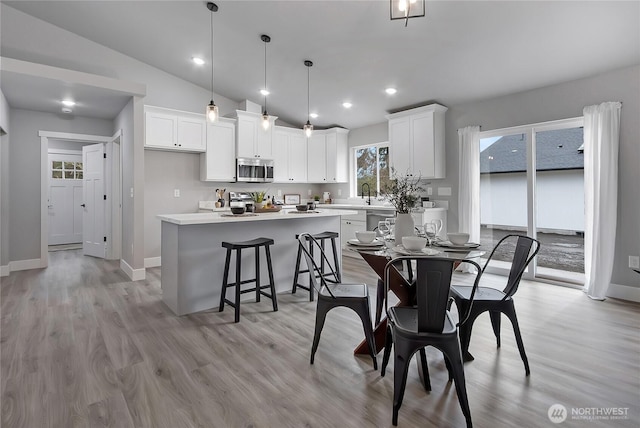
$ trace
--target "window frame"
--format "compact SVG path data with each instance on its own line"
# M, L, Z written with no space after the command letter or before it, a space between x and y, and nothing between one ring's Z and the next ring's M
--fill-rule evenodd
M355 146L351 147L350 156L351 161L350 176L350 197L358 197L357 180L357 158L356 154L357 150L375 147L377 149L385 147L389 150L389 157L390 155L390 141L383 141L385 142L374 143ZM371 189L375 195L380 195L380 177L379 170L380 172L379 157L379 150L376 150L377 172L377 181L376 185L377 189Z

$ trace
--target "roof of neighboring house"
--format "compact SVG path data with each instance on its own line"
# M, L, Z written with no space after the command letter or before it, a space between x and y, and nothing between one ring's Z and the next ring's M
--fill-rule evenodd
M536 170L555 170L578 169L584 168L583 141L583 128L571 128L536 133ZM516 134L502 137L480 153L480 173L493 173L522 172L526 171L526 138L524 134Z

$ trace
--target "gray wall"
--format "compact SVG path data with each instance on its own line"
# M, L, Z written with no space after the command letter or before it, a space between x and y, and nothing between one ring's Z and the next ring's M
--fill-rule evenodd
M113 123L109 120L67 116L19 109L10 109L9 118L11 132L9 140L9 166L12 179L8 182L8 213L9 235L8 239L9 261L40 259L40 189L41 185L40 156L40 142L39 131L64 132L106 136L112 135Z
M453 106L446 113L447 175L446 183L450 184L454 192L451 202L448 221L452 231L457 227L458 149L457 129L470 125L480 125L483 131L582 116L583 107L607 101L622 101L618 176L619 180L617 228L615 258L612 283L630 286L640 287L640 279L628 266L628 255L640 255L640 187L640 142L640 65L592 77L488 100Z

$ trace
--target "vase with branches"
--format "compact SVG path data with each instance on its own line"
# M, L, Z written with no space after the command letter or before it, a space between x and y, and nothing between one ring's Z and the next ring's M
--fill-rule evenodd
M419 185L420 176L414 177L406 175L397 175L395 168L391 167L391 180L381 185L381 193L394 207L397 213L404 214L408 214L420 198L419 194L425 189Z

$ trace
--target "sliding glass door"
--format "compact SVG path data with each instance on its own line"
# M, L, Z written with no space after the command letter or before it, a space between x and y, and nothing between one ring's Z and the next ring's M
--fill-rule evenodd
M527 278L544 278L578 284L584 283L584 167L582 147L582 118L572 119L486 132L481 133L480 154L481 245L489 250L506 234L525 234L539 240L542 244L540 252L525 274ZM489 270L504 274L510 267L507 257L498 254Z

